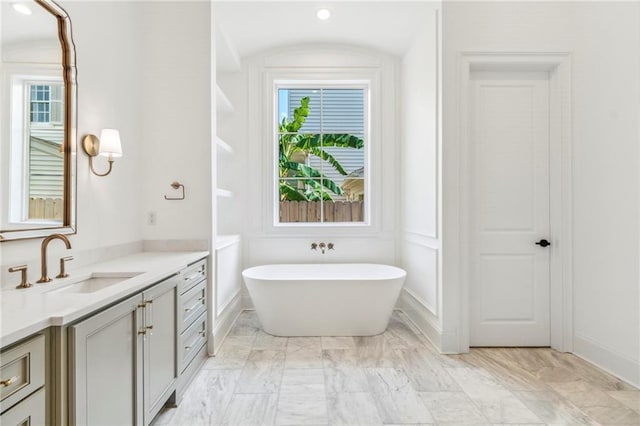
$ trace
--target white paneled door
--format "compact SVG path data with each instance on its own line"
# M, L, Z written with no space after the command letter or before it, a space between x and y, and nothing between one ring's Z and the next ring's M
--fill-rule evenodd
M472 209L469 213L472 225L470 295L470 346L550 346L550 246L543 247L550 233L549 168L549 72L497 71L475 71L471 73L470 90L470 123L472 194Z

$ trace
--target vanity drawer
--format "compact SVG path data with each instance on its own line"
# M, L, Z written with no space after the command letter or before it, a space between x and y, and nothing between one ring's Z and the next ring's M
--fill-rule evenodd
M44 388L43 388L0 415L0 424L4 426L38 426L45 425L45 420L46 404L45 397L46 393Z
M180 336L180 346L179 348L181 364L180 372L184 371L184 370L195 356L200 348L206 343L206 335L207 331L206 322L206 313L204 313Z
M194 286L180 297L181 303L181 321L180 332L182 332L188 328L206 309L206 281L204 280Z
M45 381L45 339L43 335L38 335L30 340L0 354L0 411L3 411L15 404L44 385Z
M180 272L181 280L179 287L180 294L183 294L189 290L195 285L201 281L205 278L207 273L206 268L206 259L203 259L185 268Z

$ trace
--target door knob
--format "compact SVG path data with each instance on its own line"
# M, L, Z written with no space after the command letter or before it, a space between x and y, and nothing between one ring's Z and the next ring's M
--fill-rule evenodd
M546 247L552 244L547 240L545 239L542 239L534 244L539 245L542 247Z

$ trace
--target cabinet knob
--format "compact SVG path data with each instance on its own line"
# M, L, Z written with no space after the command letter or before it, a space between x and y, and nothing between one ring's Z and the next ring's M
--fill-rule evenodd
M192 347L190 346L186 346L184 347L185 351L190 351Z
M139 330L138 333L140 335L145 335L147 334L147 330L145 329L141 329L143 330Z

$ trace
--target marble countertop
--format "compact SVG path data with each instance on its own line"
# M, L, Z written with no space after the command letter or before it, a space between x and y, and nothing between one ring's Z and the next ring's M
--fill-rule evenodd
M60 326L65 325L137 292L177 272L192 263L209 255L205 250L197 252L141 252L100 263L93 264L74 271L66 278L54 280L46 284L35 284L29 289L8 289L0 291L0 347L4 347L50 326ZM96 292L82 293L75 293L60 291L55 291L88 278L93 274L108 276L134 274L138 274Z

